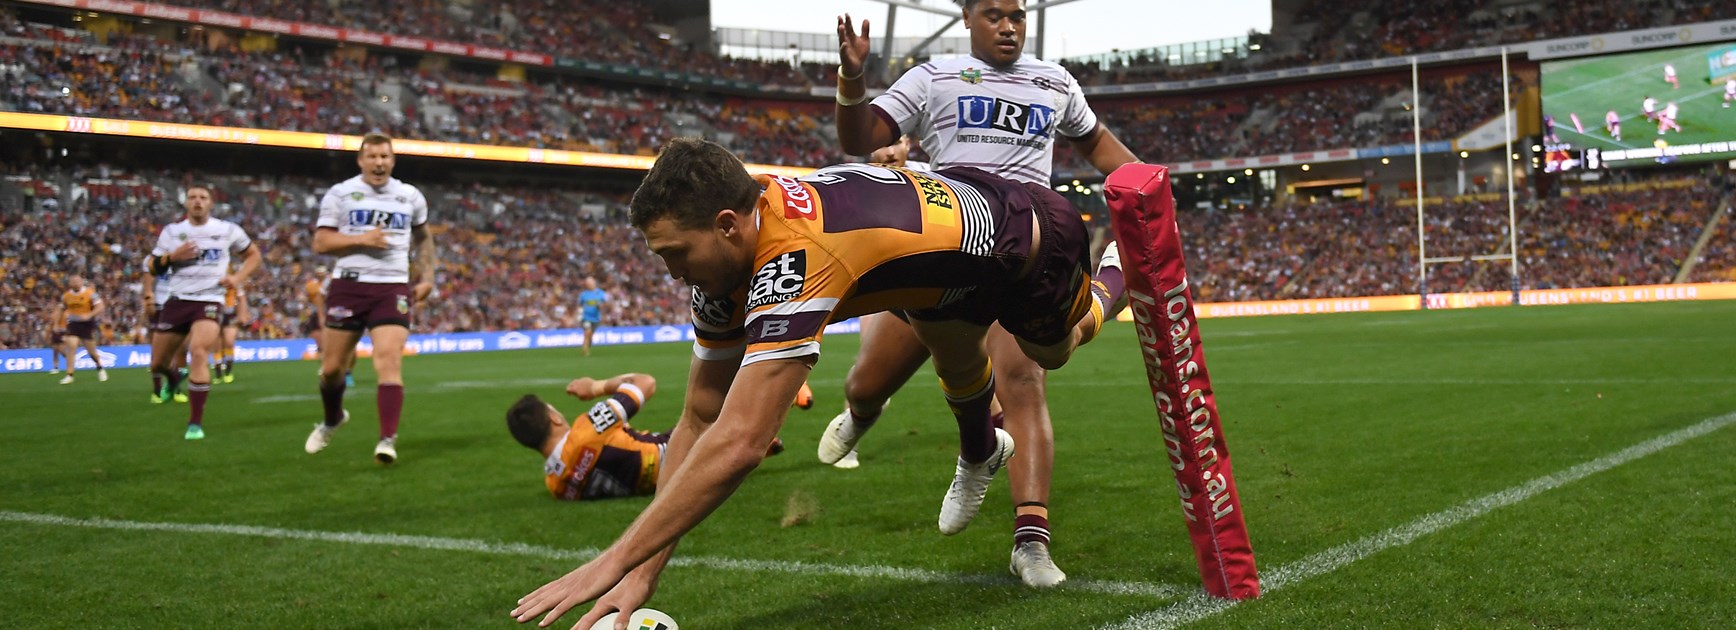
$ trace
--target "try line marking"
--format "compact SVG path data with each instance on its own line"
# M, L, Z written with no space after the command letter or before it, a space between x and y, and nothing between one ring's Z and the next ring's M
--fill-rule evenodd
M1693 425L1549 475L1424 516L1403 525L1307 557L1294 563L1265 572L1262 578L1262 596L1266 597L1282 588L1337 570L1380 551L1409 544L1419 538L1479 517L1495 509L1522 502L1538 494L1616 467L1713 432L1736 422L1736 412L1703 420ZM1235 607L1239 601L1211 597L1196 589L1189 597L1168 607L1133 616L1110 628L1118 630L1170 629L1205 619Z
M411 535L301 530L243 525L129 521L100 518L76 518L56 515L0 510L0 522L68 527L189 534L211 534L396 547L532 557L583 562L597 556L599 549L562 549L525 544ZM678 554L670 562L671 566L705 568L736 572L780 573L804 576L825 576L886 579L917 582L1016 586L1019 582L1009 574L969 574L879 565L847 565L702 556L683 556ZM1179 586L1139 582L1096 580L1066 581L1061 588L1102 594L1174 599L1185 595L1191 589Z

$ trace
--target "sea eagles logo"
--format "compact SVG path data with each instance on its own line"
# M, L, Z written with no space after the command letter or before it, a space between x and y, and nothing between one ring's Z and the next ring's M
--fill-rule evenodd
M753 279L747 306L749 310L770 304L786 302L801 294L806 276L805 250L798 250L787 252L768 262L757 271Z
M980 84L982 81L982 71L975 68L969 68L960 72L960 79L968 83L975 84Z
M361 201L365 196L363 192L358 191L356 192L352 192L350 195L353 201Z

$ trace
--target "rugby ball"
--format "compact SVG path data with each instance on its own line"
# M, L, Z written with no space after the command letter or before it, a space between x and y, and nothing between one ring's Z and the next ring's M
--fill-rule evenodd
M677 624L669 615L654 609L642 608L635 611L630 615L626 628L630 630L678 630ZM613 630L620 614L616 612L604 616L591 626L591 630Z

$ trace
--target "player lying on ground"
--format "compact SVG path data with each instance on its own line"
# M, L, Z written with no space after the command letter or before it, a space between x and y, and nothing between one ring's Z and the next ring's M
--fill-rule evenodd
M927 174L862 164L830 166L800 179L749 175L738 158L714 143L684 137L667 145L632 200L629 218L674 277L692 286L696 344L682 417L666 449L657 496L617 541L595 559L522 598L511 614L521 623L544 613L545 626L578 604L599 600L576 627L586 627L611 611L636 609L648 599L676 541L724 502L759 463L819 354L820 337L827 322L892 309L906 309L919 340L929 351L960 432L960 454L937 521L942 533L957 533L975 517L991 481L1013 454L1013 439L988 421L995 381L985 345L989 324L998 322L1017 337L1022 351L1047 370L1063 367L1082 338L1094 333L1105 306L1089 284L1087 236L1079 212L1045 185L1018 183L965 167Z
M521 444L544 455L545 484L555 499L586 500L653 494L669 433L637 431L628 423L656 393L656 380L647 374L626 373L601 381L584 376L571 382L565 392L583 401L606 397L569 425L561 411L532 394L526 394L507 411L506 420L510 434ZM774 438L766 453L772 456L784 450L780 441Z

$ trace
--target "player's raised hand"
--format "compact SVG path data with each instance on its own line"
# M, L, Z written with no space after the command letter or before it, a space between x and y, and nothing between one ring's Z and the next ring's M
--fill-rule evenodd
M386 235L383 231L376 227L365 232L355 235L355 239L354 244L359 247L376 248L382 249L388 247L388 243Z
M838 17L837 29L841 62L840 73L854 77L861 74L870 49L869 22L866 18L862 20L860 34L854 30L852 20L849 14Z
M597 397L597 388L594 379L587 377L580 377L570 382L566 389L566 393L584 401L588 401Z
M193 241L189 240L183 242L169 253L169 260L176 262L184 262L196 258L199 254L199 249Z

